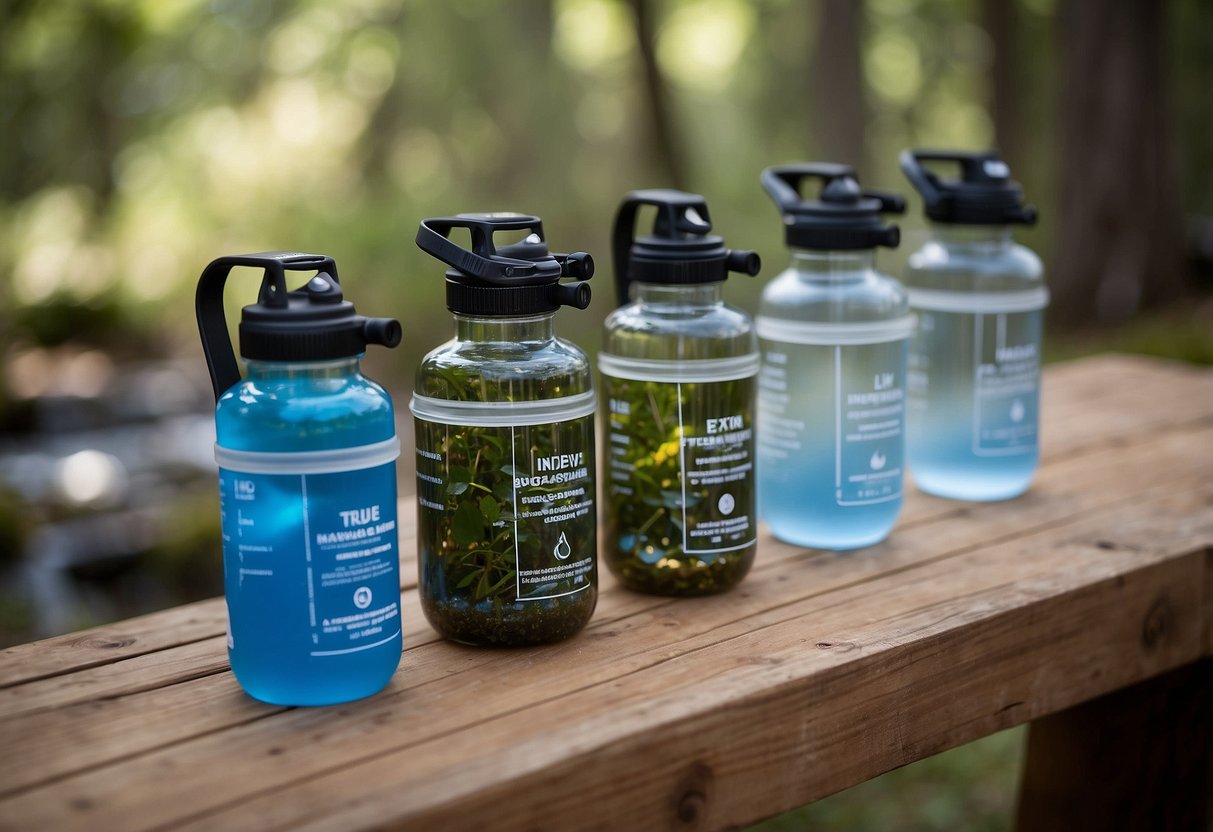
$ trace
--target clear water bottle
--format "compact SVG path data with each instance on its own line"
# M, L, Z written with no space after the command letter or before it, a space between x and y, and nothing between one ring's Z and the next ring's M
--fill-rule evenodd
M606 485L606 562L624 585L633 590L665 595L701 595L727 590L741 581L754 561L757 529L754 478L753 400L759 361L752 321L747 314L722 302L723 284L730 271L756 275L761 263L754 252L727 250L721 237L712 235L708 207L701 196L668 189L632 192L622 201L612 235L619 307L606 319L600 363L607 432L604 455L610 470ZM642 205L658 208L651 234L634 238L637 214Z
M775 536L797 545L844 550L875 544L889 533L902 506L906 345L914 324L902 285L875 269L876 246L896 247L900 239L897 226L884 224L881 214L905 210L900 196L860 189L852 167L833 164L804 164L767 168L761 182L782 212L792 264L765 287L756 321L762 359L758 396L759 511ZM806 201L799 192L805 178L821 180L820 195Z
M402 651L397 520L396 462L399 452L391 400L381 387L360 373L359 360L369 343L396 347L402 332L395 320L361 317L343 296L334 260L324 256L282 252L218 258L202 272L195 299L200 333L217 400L216 419L229 658L237 681L254 698L280 705L326 705L367 697L383 688L397 669ZM243 266L264 270L258 302L243 308L238 337L248 376L242 379L224 321L223 290L231 269ZM302 288L287 290L286 271L317 272Z
M594 412L596 405L588 356L554 333L555 312L564 305L583 309L589 304L593 263L588 254L550 254L539 217L516 214L466 214L422 221L417 237L419 247L453 268L446 272L446 305L454 315L455 337L427 355L418 369L411 406L416 428L420 596L427 619L446 638L477 645L522 645L557 641L575 634L588 622L597 601L597 540ZM472 248L466 250L448 238L455 228L470 231ZM520 242L498 247L493 240L496 233L524 235Z
M1011 180L1007 165L994 153L904 151L900 158L902 169L923 198L926 215L932 222L930 241L909 257L905 280L920 325L911 343L908 395L909 466L916 485L937 496L968 500L999 500L1017 496L1027 490L1039 462L1040 361L1043 313L1048 301L1041 261L1032 251L1013 242L1012 225L1035 223L1036 210L1024 204L1021 186ZM941 162L959 166L960 179L945 179L924 167L923 162Z

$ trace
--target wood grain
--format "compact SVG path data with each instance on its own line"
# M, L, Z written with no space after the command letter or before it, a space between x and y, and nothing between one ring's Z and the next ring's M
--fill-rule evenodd
M1046 462L1098 448L1130 442L1178 426L1213 421L1208 403L1213 399L1213 373L1148 357L1096 356L1051 367L1043 377L1042 459ZM223 634L225 618L222 600L212 599L111 625L0 650L0 688L108 663ZM952 510L955 504L921 498L911 487L901 524ZM402 589L416 586L415 547L401 545ZM400 503L399 518L402 542L408 540L417 520L411 502L408 498Z
M225 688L238 697L220 640L213 640L0 691L0 742L15 753L0 760L0 793L50 780L105 761L221 729L225 711L232 726L248 721L246 709L198 709L193 718L184 706L194 696L206 701ZM1165 434L1125 451L1105 450L1090 460L1062 462L1046 470L1034 494L1011 511L988 506L909 526L887 544L872 550L871 565L885 575L963 552L967 549L1053 525L1126 499L1114 476L1124 465L1136 470L1138 489L1174 484L1178 476L1196 481L1203 469L1187 450L1193 444L1213 444L1213 428ZM793 547L773 545L745 586L747 596L742 604L702 603L701 625L709 628L743 613L762 612L805 597L804 588L786 580L787 560L805 560L813 572L813 594L826 593L869 578L869 571L856 572L852 557L811 556ZM671 605L670 600L642 597L611 588L604 591L602 605L590 632L607 627L645 610ZM407 653L403 666L410 669L417 649L438 639L423 620L415 592L404 594ZM432 679L412 673L405 686L427 684ZM78 736L91 738L85 749L73 740ZM222 673L222 680L201 679Z
M0 828L361 828L399 823L423 829L464 828L471 823L530 828L715 828L744 823L854 784L890 768L1166 672L1210 653L1213 605L1213 374L1147 361L1100 357L1046 372L1046 462L1030 495L1009 503L974 506L910 495L903 521L888 542L851 556L808 552L764 538L755 571L739 589L721 598L679 601L626 594L606 579L599 610L584 634L563 644L529 650L481 651L439 641L421 620L414 589L405 592L406 656L390 688L370 700L328 709L272 709L242 695L227 669L220 633L200 605L13 650L31 669L13 670L7 651L0 666ZM101 656L71 640L124 632L137 640Z

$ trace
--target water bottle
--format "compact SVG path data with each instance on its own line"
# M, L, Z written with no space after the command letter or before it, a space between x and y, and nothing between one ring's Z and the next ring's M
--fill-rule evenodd
M275 252L218 258L202 273L195 296L199 330L217 401L216 422L229 658L238 683L253 697L277 705L326 705L363 698L383 689L397 668L402 651L395 462L399 453L391 400L382 388L361 374L358 362L368 344L396 347L402 334L395 320L361 317L343 296L335 262L328 256ZM240 352L248 374L242 380L224 319L223 292L230 271L239 266L264 270L257 302L243 308L239 328ZM286 271L316 272L301 288L287 290Z
M1012 225L1032 225L1036 218L1035 209L1025 205L1020 184L1011 181L1008 166L994 153L906 151L900 155L901 168L923 198L927 217L932 221L930 241L909 257L905 278L920 325L911 343L908 391L909 466L917 486L934 495L965 500L998 500L1014 497L1027 490L1039 461L1040 352L1044 311L1049 299L1040 259L1030 250L1013 242ZM960 179L945 179L924 167L922 162L943 162L959 166Z
M881 214L905 211L902 197L861 189L852 167L833 164L802 164L767 168L761 182L781 210L792 264L764 289L756 322L762 358L758 397L759 512L776 537L798 545L840 550L867 546L882 540L891 529L902 505L906 344L914 325L904 288L875 268L877 246L896 247L900 239L897 226L884 224ZM807 178L822 182L816 199L802 199L799 186Z
M589 304L593 262L588 254L550 254L539 217L495 212L423 220L415 240L420 248L452 267L446 274L446 306L454 315L455 337L427 355L418 369L411 409L415 418L418 490L419 587L423 611L434 628L446 638L475 645L522 645L557 641L575 634L588 622L597 601L597 540L594 412L596 405L588 356L554 333L555 312L564 305L584 309ZM449 238L456 228L470 232L471 249L464 249ZM522 235L519 241L497 247L494 234Z
M607 318L599 361L605 406L603 420L610 428L603 447L610 473L606 483L606 559L613 572L629 589L664 595L700 595L728 590L743 579L755 557L757 524L754 481L753 404L759 361L752 321L747 314L723 303L722 290L729 271L756 275L761 263L754 252L728 250L720 237L712 234L708 208L702 196L669 190L631 192L623 201L614 223L613 248L619 307ZM657 207L651 235L634 237L637 214L641 206Z

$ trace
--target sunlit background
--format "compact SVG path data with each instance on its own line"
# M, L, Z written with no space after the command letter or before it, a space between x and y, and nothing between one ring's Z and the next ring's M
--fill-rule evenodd
M904 146L999 147L1042 218L1018 237L1046 257L1054 299L1046 354L1053 360L1100 349L1123 349L1213 363L1213 229L1213 4L1198 0L1107 4L1094 0L575 0L364 0L244 3L233 0L97 0L79 3L8 0L0 15L0 647L222 592L209 391L193 318L192 291L201 268L217 255L286 248L335 256L348 294L365 314L397 316L406 330L402 348L367 357L367 372L387 385L402 411L419 356L449 336L440 266L412 244L419 218L463 211L510 210L540 214L555 250L589 250L599 258L590 311L564 310L557 326L592 351L612 299L607 239L614 208L625 190L673 185L707 195L717 230L734 246L759 249L770 276L784 264L779 217L757 184L762 166L801 159L853 162L865 185L908 192L895 159ZM893 274L926 234L917 197L903 222L903 247L881 258ZM753 310L762 278L733 278L730 299ZM257 284L250 273L229 290L229 313L253 299ZM953 800L913 828L947 828ZM983 792L970 788L959 805L976 812ZM408 454L401 463L401 489L413 488Z

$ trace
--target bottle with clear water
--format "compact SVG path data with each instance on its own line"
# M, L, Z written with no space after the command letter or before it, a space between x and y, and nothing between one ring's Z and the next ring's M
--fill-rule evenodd
M761 354L757 441L759 512L775 536L799 545L842 550L876 544L890 532L902 505L906 344L914 325L905 291L896 280L876 270L876 247L896 247L900 229L884 222L881 215L905 210L901 196L861 189L852 167L833 164L805 164L767 168L761 182L781 210L793 262L764 289L756 323ZM821 180L818 197L804 200L799 190L802 179Z
M927 217L932 223L930 240L909 258L904 280L920 325L909 349L908 436L909 469L916 484L927 493L966 500L1000 500L1018 496L1028 488L1039 462L1040 361L1043 313L1049 299L1040 258L1012 238L1013 225L1033 225L1037 212L1024 204L1021 187L1011 179L1007 165L993 152L978 153L908 150L899 157L903 171L922 196ZM960 168L958 179L946 179L923 165L942 162Z
M252 697L278 705L327 705L368 697L384 687L397 669L402 649L396 475L399 447L391 399L383 389L360 372L359 361L369 343L395 347L402 337L396 320L361 317L344 297L333 258L310 254L268 253L218 258L207 267L198 283L196 315L217 401L216 420L229 659L237 681ZM240 349L248 374L242 379L228 336L223 307L223 288L233 267L251 267L264 271L258 302L244 307L239 327ZM301 288L288 290L287 271L316 272Z

